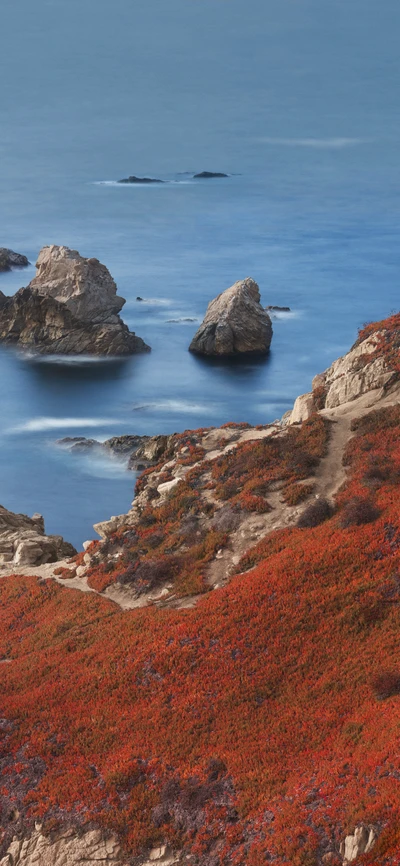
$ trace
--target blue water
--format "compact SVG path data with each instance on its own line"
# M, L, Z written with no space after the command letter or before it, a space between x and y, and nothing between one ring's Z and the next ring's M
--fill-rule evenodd
M62 533L77 545L93 534L92 523L128 508L135 479L118 464L70 455L54 446L56 438L67 435L108 436L119 433L157 433L243 420L262 424L284 414L298 394L309 389L312 376L349 348L361 324L398 310L399 236L399 0L164 0L3 0L0 103L0 243L26 254L33 263L42 245L65 244L106 263L126 300L123 319L152 346L152 353L118 364L32 363L10 351L0 350L0 502L11 510L44 513L47 531ZM202 319L208 301L236 280L249 275L258 280L264 304L290 305L293 314L275 319L271 357L260 363L213 364L188 355L187 348L198 323L168 322L180 318ZM102 184L132 174L182 181L148 188ZM0 289L9 295L32 278L35 268L0 276ZM182 173L206 169L233 173L227 180L189 182Z

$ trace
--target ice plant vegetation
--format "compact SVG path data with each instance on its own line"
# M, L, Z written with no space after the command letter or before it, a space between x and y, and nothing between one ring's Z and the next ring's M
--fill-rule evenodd
M328 852L335 864L342 839L358 825L374 826L378 839L372 850L357 862L377 866L400 864L400 764L398 744L400 699L400 528L399 522L400 406L386 406L355 421L345 455L347 480L337 496L335 508L325 501L298 526L270 533L244 556L230 584L201 598L192 610L147 609L124 611L96 594L76 592L52 582L18 575L0 580L0 796L3 851L15 833L28 833L37 818L50 836L61 826L99 826L119 835L129 856L135 856L164 841L200 866L256 866L270 862L279 866L319 866ZM235 509L267 507L269 491L278 480L290 500L295 485L308 478L325 451L329 429L318 414L283 439L249 442L209 464L210 491L231 507L204 538L195 536L201 485L207 483L195 466L164 505L144 512L141 525L120 530L124 554L107 574L99 563L91 576L92 585L118 580L151 585L165 568L183 592L201 588L204 567L230 530Z

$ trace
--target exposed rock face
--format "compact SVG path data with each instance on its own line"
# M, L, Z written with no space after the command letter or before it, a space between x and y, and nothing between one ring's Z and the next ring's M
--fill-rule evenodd
M26 256L15 252L7 248L0 248L0 271L7 271L14 267L24 267L29 265L29 262Z
M38 830L25 840L15 838L9 847L6 854L0 861L0 866L63 866L77 866L84 863L88 866L97 866L101 863L117 866L128 866L131 861L126 858L118 841L113 837L105 838L103 833L99 830L93 830L79 835L72 829L68 829L54 837L44 835ZM181 862L180 858L169 852L166 846L150 849L147 856L134 861L140 866L158 866L172 866Z
M266 354L269 350L272 337L272 329L271 320L267 312L261 307L259 287L251 277L244 280L237 282L214 299L208 306L205 318L190 345L189 350L195 353L218 356L235 355L246 353Z
M377 335L373 335L352 348L350 352L337 360L323 373L314 377L312 384L312 392L300 396L296 399L289 423L299 423L309 418L314 411L321 408L332 409L354 400L370 391L386 387L393 378L393 371L389 369L388 365L383 357L373 357L377 342ZM371 361L365 362L365 358L371 355Z
M50 535L45 535L44 523L42 515L36 514L31 518L22 514L16 514L0 506L0 564L12 564L17 566L28 565L40 565L50 562L55 562L65 557L73 556L76 552L75 548L60 536Z
M369 853L372 849L378 837L374 828L361 825L355 828L354 834L347 836L340 846L340 854L343 858L343 862L344 866L356 860L358 856Z
M116 285L107 268L96 259L85 259L76 251L54 245L42 248L37 263L37 274L27 288L20 289L13 297L0 296L0 340L33 349L39 353L125 355L149 350L145 343L127 328L118 315L125 301L116 295Z

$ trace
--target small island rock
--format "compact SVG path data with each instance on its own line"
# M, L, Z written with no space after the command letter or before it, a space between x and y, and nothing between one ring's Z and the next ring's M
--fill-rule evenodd
M229 175L224 173L218 172L214 172L204 171L194 175L195 180L196 179L206 179L221 178L225 178L229 177Z
M154 178L144 177L130 176L119 180L118 183L129 184L145 184L164 183L164 181L160 179Z
M42 354L72 354L127 355L150 350L145 343L127 328L118 314L126 300L117 295L117 287L108 269L95 258L84 258L76 251L63 246L52 246L42 248L37 261L37 274L28 286L19 290L13 297L0 296L0 340L33 349Z
M13 267L25 267L29 265L28 258L24 255L17 253L10 249L0 247L0 272L9 271Z
M247 279L237 282L214 299L208 306L204 320L190 344L189 350L194 353L218 356L238 355L243 353L266 354L269 350L272 337L272 326L270 317L260 304L260 294L258 285L252 278Z

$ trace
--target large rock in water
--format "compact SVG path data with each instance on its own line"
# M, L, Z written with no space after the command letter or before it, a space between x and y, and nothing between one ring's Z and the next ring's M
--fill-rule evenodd
M125 326L118 314L126 300L117 296L117 287L108 269L95 258L85 259L76 251L63 246L53 246L42 248L37 261L37 274L27 288L22 288L12 298L0 294L0 339L8 343L15 343L45 354L79 354L126 355L150 350L148 346Z
M269 350L272 337L272 326L270 317L260 304L260 294L258 285L252 278L247 279L237 282L214 299L208 306L205 318L190 345L189 350L195 353L208 355L223 356L235 355L246 353L266 354Z

